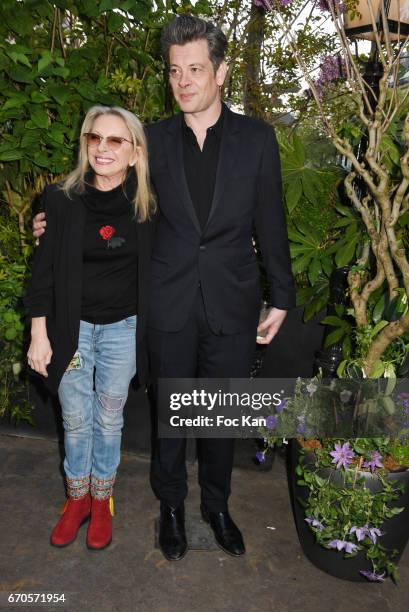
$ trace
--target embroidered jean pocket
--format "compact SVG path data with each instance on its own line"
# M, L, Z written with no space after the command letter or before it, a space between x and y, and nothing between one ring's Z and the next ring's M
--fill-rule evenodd
M74 355L68 365L66 372L67 373L71 371L78 370L83 368L83 362L82 357L79 351L76 351Z

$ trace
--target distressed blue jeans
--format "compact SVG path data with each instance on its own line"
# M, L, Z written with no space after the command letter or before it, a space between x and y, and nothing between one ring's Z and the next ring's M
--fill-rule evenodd
M104 499L111 495L116 473L120 460L121 435L123 424L123 410L128 394L129 384L136 371L136 316L132 316L112 324L92 324L81 320L78 348L62 378L58 391L63 416L65 451L64 466L69 495L73 497L81 497L88 492L90 485L92 496Z

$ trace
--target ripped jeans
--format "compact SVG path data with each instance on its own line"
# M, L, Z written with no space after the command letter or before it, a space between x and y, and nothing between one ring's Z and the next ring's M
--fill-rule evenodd
M120 460L121 432L123 425L123 408L127 399L129 384L136 371L136 316L132 316L112 324L92 324L81 320L78 348L61 381L58 391L63 416L65 452L64 466L69 495L73 497L81 497L88 492L91 483L91 494L103 500L111 495L116 473Z

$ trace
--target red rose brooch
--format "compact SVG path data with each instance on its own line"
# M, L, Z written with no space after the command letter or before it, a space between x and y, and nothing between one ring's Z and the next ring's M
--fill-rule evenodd
M125 241L125 239L121 237L113 237L117 230L113 226L107 225L100 228L99 233L103 240L107 241L107 247L112 249L120 247Z

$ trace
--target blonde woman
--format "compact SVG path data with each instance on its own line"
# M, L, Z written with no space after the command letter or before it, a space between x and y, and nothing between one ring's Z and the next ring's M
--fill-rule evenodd
M94 106L87 113L81 129L78 167L60 183L48 185L41 194L47 221L47 230L41 238L34 260L32 278L26 294L26 302L31 318L31 343L27 354L29 366L43 376L49 389L58 393L63 415L65 452L64 466L68 496L62 515L51 534L51 545L65 547L76 539L80 525L90 517L86 545L91 549L104 549L112 540L113 487L119 463L123 412L130 382L137 369L140 380L146 376L144 335L149 273L151 218L155 206L149 183L146 141L141 123L132 113L117 107Z

